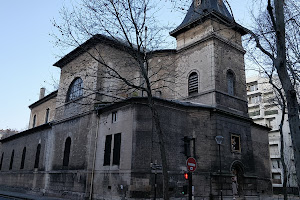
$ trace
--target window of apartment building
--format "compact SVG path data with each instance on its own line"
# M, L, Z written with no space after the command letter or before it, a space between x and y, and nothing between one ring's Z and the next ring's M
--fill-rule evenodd
M45 123L48 123L49 119L49 115L50 109L48 107L46 110L45 121Z
M240 136L238 135L232 134L231 137L231 146L232 152L241 152Z
M235 87L235 78L234 73L230 70L228 70L227 73L227 90L228 94L233 95L234 95L235 91L234 89Z
M3 159L4 157L4 152L2 152L2 154L0 164L0 170L2 170Z
M198 74L196 72L192 72L189 76L188 81L188 95L190 95L197 94L198 92Z
M35 159L34 168L38 168L39 167L40 153L41 148L41 144L38 144L37 146Z
M270 146L270 155L274 155L272 156L276 155L275 156L278 155L279 155L279 149L278 144L270 144L269 148Z
M68 137L65 142L64 152L63 161L63 166L67 167L69 164L70 153L71 147L71 139L72 138Z
M252 85L249 85L248 87L248 91L251 92L258 90L258 85L256 84Z
M117 111L113 111L115 112L112 112L112 123L115 123L117 120Z
M259 116L260 114L260 110L253 110L255 111L249 112L249 115L250 117L255 116Z
M272 158L271 161L272 167L273 169L277 169L281 168L281 164L280 159L274 158Z
M272 173L272 180L273 184L281 184L281 174L279 173Z
M278 114L278 110L267 110L267 112L266 110L264 114L267 115L273 115Z
M68 90L67 95L66 102L76 99L82 96L83 94L83 82L81 78L75 78L71 84Z
M104 157L104 161L103 165L106 166L107 166L111 164L111 160L112 142L112 138L113 140L113 152L112 165L119 165L120 163L121 142L121 133L117 133L119 134L109 135L106 136L105 144Z
M259 103L261 102L261 95L257 95L255 96L251 96L248 98L248 102L252 104Z
M36 125L36 115L34 115L33 120L32 127L34 128Z
M9 168L9 170L11 170L13 166L14 155L14 151L13 149L11 156Z
M275 118L268 118L270 119L266 119L266 126L270 128L273 128L273 126Z
M22 156L21 161L20 169L24 169L25 162L26 152L26 147L24 147L22 152Z

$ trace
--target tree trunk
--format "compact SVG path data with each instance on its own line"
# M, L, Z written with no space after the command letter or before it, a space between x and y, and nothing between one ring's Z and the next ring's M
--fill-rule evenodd
M285 161L285 156L284 149L285 151L284 141L283 130L283 126L285 114L285 101L284 104L282 108L282 116L280 124L280 140L281 144L280 153L280 159L282 164L283 170L283 190L284 200L287 200L287 168ZM283 100L284 102L284 99Z
M274 64L277 70L278 75L285 93L287 105L289 123L291 136L292 136L292 140L294 151L295 164L297 176L298 189L300 185L300 150L299 152L300 144L300 129L299 110L299 106L297 100L296 92L289 76L287 67L286 58L285 33L284 10L284 0L274 0L276 25L275 30L276 31L277 57Z
M154 120L157 136L158 134L159 142L160 152L162 164L163 184L163 199L165 200L169 200L169 193L168 195L169 189L169 185L168 166L166 152L165 144L164 135L161 129L161 126L159 116L156 108L155 107L153 98L150 93L150 96L148 96L148 103L152 113L152 117Z

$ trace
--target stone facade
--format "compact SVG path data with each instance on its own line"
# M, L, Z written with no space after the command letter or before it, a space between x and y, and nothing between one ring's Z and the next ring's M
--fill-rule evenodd
M55 116L56 101L57 91L55 91L46 96L41 98L40 100L30 105L29 107L31 110L29 125L29 128L32 128L37 126L42 125L49 122L54 120Z
M47 107L55 105L55 112L50 123L44 123L39 118L28 130L1 140L0 152L2 152L0 178L10 177L0 184L0 188L15 189L74 199L146 199L162 197L162 177L161 164L159 141L147 100L141 92L129 88L120 81L109 77L108 65L132 82L142 84L141 73L133 67L138 64L125 50L124 44L98 34L54 64L61 69L60 85L54 96L46 96L31 106L33 115L39 115ZM243 57L244 51L241 45L241 37L244 33L242 27L236 24L232 27L222 11L217 15L212 9L207 17L199 16L197 20L187 24L190 14L178 28L171 32L172 36L176 37L178 45L176 50L160 50L149 53L149 74L153 83L153 90L155 106L158 111L165 142L169 177L169 194L174 199L186 198L185 188L188 184L183 175L187 170L186 157L183 153L184 138L189 138L189 149L192 155L197 161L197 170L193 173L194 199L219 199L221 189L225 198L233 198L232 178L236 177L238 185L238 195L245 198L260 199L272 193L269 168L267 128L254 124L248 116L245 86L244 63ZM225 139L219 147L215 140L215 136L221 136ZM106 63L96 62L101 57ZM159 185L155 191L155 184ZM204 4L199 7L203 9Z

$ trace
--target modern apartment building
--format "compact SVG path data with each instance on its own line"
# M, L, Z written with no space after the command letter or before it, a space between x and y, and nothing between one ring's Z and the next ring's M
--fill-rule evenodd
M281 145L280 138L279 126L281 121L282 115L282 110L278 98L278 96L270 83L268 78L258 76L246 78L247 85L247 89L248 107L249 116L253 119L255 123L269 127L271 130L269 133L269 141L270 157L272 177L272 182L274 193L281 193L283 185L283 171L282 164L280 158L281 157L280 150ZM290 131L288 123L288 117L286 113L284 117L283 132L284 150L284 154L285 162L287 166L287 170L288 182L287 180L288 193L297 193L297 187L295 167L293 151L291 138ZM279 82L275 77L274 82Z

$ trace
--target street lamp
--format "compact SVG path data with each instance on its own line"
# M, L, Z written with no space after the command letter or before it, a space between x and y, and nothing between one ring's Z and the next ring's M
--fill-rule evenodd
M221 166L221 155L220 146L222 143L224 139L224 137L222 136L216 136L215 139L217 143L219 148L218 147L219 151L219 158L220 174L219 178L220 186L220 192L221 200L223 200L223 196L222 192L223 186L221 177L222 173Z

